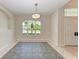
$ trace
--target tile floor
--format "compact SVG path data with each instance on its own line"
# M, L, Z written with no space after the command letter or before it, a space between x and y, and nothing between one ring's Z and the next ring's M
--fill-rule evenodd
M18 43L17 45L6 54L1 58L4 59L64 59L62 56L51 47L49 47L51 46L47 44L49 43Z

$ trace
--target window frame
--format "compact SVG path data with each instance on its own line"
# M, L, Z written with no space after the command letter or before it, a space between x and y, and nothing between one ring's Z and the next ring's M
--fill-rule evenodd
M22 34L33 35L40 35L42 30L42 22L39 20L38 20L26 20L22 21L21 25L22 23ZM27 21L32 21L33 24L33 21L36 21L34 22L39 21L40 23L40 28L41 26L40 30L40 33L36 33L36 29L34 34L33 32L29 33L28 32L26 33L23 32L24 28L23 29L23 24L25 21L29 22ZM28 26L28 25L27 24L27 26Z
M64 11L64 17L78 17L78 8L65 8ZM69 14L68 12L69 10ZM77 11L74 11L75 10Z

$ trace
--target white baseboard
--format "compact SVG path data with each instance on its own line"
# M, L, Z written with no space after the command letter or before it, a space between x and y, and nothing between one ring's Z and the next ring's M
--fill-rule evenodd
M47 43L59 53L66 59L77 59L77 57L73 55L64 49L64 48L57 46L54 45L49 42Z
M17 39L18 42L47 42L47 39Z
M10 48L11 49L19 42L15 41L17 42L10 44L12 45L7 45L7 46L2 48L1 50L0 48L0 58L2 58L9 50L10 52Z

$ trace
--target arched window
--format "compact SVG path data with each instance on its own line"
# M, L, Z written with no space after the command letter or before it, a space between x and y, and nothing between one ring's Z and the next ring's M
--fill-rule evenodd
M41 32L41 22L37 20L38 21L34 20L25 20L22 24L22 33L31 34L40 34Z

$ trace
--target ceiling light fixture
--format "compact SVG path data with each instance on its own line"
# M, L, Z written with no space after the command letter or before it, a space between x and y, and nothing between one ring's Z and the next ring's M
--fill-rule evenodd
M40 18L40 14L37 13L37 8L38 4L36 2L35 5L35 12L32 16L33 19L39 19Z

